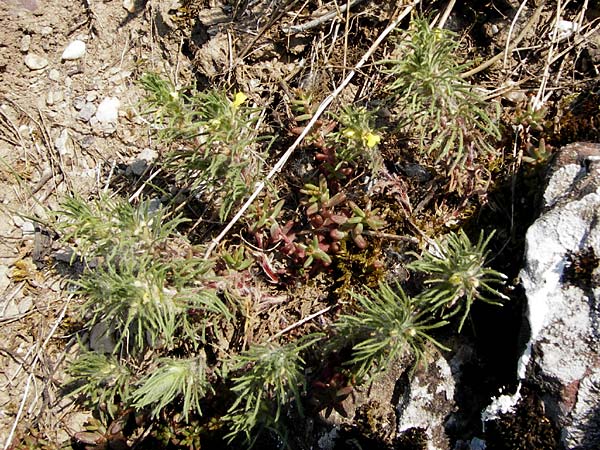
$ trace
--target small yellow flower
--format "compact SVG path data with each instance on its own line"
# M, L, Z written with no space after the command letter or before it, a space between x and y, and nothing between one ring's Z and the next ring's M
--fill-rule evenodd
M364 141L365 141L367 147L372 148L379 144L381 140L381 136L373 133L372 132L368 132L364 137Z
M349 129L347 128L342 131L343 136L350 139L354 138L356 134L355 130Z
M235 109L239 108L247 99L248 98L244 93L240 92L239 92L235 94L234 99L232 103L232 107Z

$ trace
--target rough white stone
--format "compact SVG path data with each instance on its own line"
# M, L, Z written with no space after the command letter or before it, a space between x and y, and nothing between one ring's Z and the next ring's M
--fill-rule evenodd
M59 81L60 79L60 72L56 69L51 69L48 73L48 78L52 81Z
M86 45L84 41L78 40L74 40L65 48L61 56L61 60L75 60L79 59L85 55L86 51Z
M27 67L31 70L40 70L45 68L48 64L48 60L41 56L35 54L29 53L24 58L24 62Z
M543 395L546 413L561 429L563 447L590 450L600 448L600 418L597 412L600 404L600 347L598 343L600 324L600 291L595 285L592 289L581 280L564 279L568 266L576 256L592 249L596 257L600 257L600 164L597 157L600 153L600 144L573 144L560 150L558 161L563 165L554 169L544 196L545 210L529 229L526 236L525 266L521 272L521 280L526 291L528 308L527 315L531 331L530 341L519 363L519 377L537 385ZM596 266L594 276L600 275Z
M115 97L106 97L100 104L96 112L96 118L99 122L104 123L116 123L118 119L118 112L120 105L120 100Z
M26 53L29 51L31 42L31 35L27 35L27 34L21 38L20 51L24 53Z
M123 0L122 7L126 10L130 13L136 12L135 11L135 4L134 0Z

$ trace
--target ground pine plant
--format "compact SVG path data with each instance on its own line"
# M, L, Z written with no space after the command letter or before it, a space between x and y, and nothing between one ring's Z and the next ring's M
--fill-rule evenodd
M425 251L420 257L408 266L409 269L426 274L427 278L425 282L426 288L420 296L422 300L434 314L440 315L444 320L456 315L461 315L458 327L459 333L470 312L473 302L477 300L496 305L501 305L500 300L508 300L506 296L497 290L496 286L502 285L506 279L505 275L486 266L489 254L486 248L494 233L490 233L486 239L482 231L476 244L472 244L465 232L461 230L457 233L450 232L444 240L437 240L430 250Z
M416 364L423 360L428 342L440 348L446 349L430 335L431 331L446 325L447 321L435 319L426 302L419 297L408 297L399 285L392 286L386 283L381 283L377 290L366 289L365 293L351 293L357 303L357 310L351 314L342 315L335 324L337 334L353 344L351 358L347 363L350 371L357 380L362 381L373 375L386 369L388 361L407 354L412 355Z
M285 407L294 404L298 414L302 415L301 395L306 387L304 373L304 361L300 353L324 337L319 334L310 334L296 341L283 345L272 344L256 345L236 357L230 368L233 374L231 389L237 397L224 419L231 425L230 440L241 435L249 446L253 445L261 430L267 429L275 432L285 439L285 430L280 423Z
M454 33L447 30L431 27L425 18L417 18L412 21L408 30L399 37L394 57L381 62L384 72L389 75L387 90L394 102L392 108L396 111L400 129L407 134L416 138L418 150L424 155L430 155L450 173L456 169L461 170L478 159L493 156L496 151L492 145L501 135L496 121L498 115L483 99L476 88L459 76L466 67L457 62L459 44Z
M62 231L64 243L71 246L75 258L83 261L83 273L73 282L82 298L79 314L87 330L98 333L104 340L103 349L85 350L87 342L81 342L82 351L69 368L74 387L73 394L81 396L89 404L100 406L112 417L122 407L147 408L155 418L167 405L178 404L184 417L201 414L200 403L203 397L212 392L204 348L210 344L209 336L233 318L231 308L219 295L215 283L217 279L212 270L212 264L195 255L194 247L175 231L180 219L166 219L163 209L144 201L135 207L123 199L103 197L89 204L82 199L74 197L65 201L56 216L56 228ZM180 353L181 347L187 349L185 358ZM145 358L150 354L155 356L149 360Z
M141 78L141 85L146 90L145 115L151 119L156 135L167 144L174 144L163 154L162 165L167 173L172 174L180 187L208 204L217 205L219 220L223 221L227 219L235 205L244 198L263 174L263 168L272 140L269 136L260 134L261 110L249 106L247 97L242 91L230 96L224 90L214 89L199 92L193 88L179 89L170 82L156 74L148 73Z

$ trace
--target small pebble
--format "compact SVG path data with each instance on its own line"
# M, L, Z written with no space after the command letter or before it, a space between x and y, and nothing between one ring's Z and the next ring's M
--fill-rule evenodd
M133 0L123 0L122 7L130 13L134 13L135 11L135 1Z
M91 91L86 95L86 99L88 102L92 102L96 100L97 99L97 95L96 91Z
M17 215L16 215L14 216L13 217L13 221L14 225L20 228L21 227L22 227L25 222L25 221L21 216Z
M81 58L85 54L86 50L86 45L84 41L78 40L74 40L66 47L62 54L61 59L64 60L76 60Z
M95 140L94 136L90 135L86 135L88 136L85 136L78 142L81 147L81 148L85 149L89 148L94 144Z
M79 112L77 116L78 119L87 122L93 117L96 112L96 106L92 103L85 103Z
M142 159L146 161L151 162L156 159L158 155L157 151L151 148L145 148L138 154L138 159Z
M29 236L34 235L35 231L35 227L32 221L25 221L22 225L21 227L23 236Z
M78 96L73 99L73 107L77 110L81 110L85 104L86 103L85 100L82 96Z
M20 49L21 52L26 53L29 51L31 42L31 35L26 34L21 38Z
M106 97L100 104L96 113L96 117L99 122L104 123L116 123L118 118L118 112L120 105L120 100L114 97Z
M108 80L111 83L118 84L122 82L126 79L130 77L132 73L133 72L125 70L111 76Z
M48 65L48 60L40 56L29 53L24 58L24 62L27 67L31 70L40 70L44 68Z
M62 156L71 156L74 154L72 141L70 137L69 133L67 129L63 129L61 133L57 139L55 139L54 145L58 153Z
M54 81L56 82L60 80L60 72L56 69L51 69L48 74L48 78L52 81Z
M45 26L41 28L40 33L41 35L46 36L50 35L54 32L53 31L52 27L49 26Z
M141 176L145 171L148 166L148 162L146 160L142 159L137 159L127 166L126 173L127 174L131 173L136 176Z

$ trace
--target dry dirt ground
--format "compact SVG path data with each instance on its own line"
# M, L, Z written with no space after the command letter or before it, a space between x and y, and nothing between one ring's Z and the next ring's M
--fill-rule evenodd
M64 279L44 261L51 249L52 232L42 226L48 208L56 208L60 199L72 191L85 195L108 190L113 174L145 151L150 154L158 149L144 121L138 114L142 91L135 81L141 73L151 70L164 73L183 84L191 80L192 64L205 79L216 74L230 62L228 34L223 32L211 50L194 49L192 40L186 53L196 59L183 57L178 35L167 36L166 30L177 27L169 13L170 1L90 0L0 0L0 353L0 446L5 449L18 439L39 433L39 438L53 444L64 442L81 429L89 414L78 410L70 398L61 395L61 383L66 379L62 365L76 343L68 312L77 299L69 295ZM293 60L294 52L304 52L313 40L287 41L289 59L274 66L270 63L272 48L259 46L250 36L256 36L265 22L256 21L256 33L247 35L246 48L238 43L238 53L252 54L253 66L240 66L235 73L239 84L257 92L269 91L274 79L289 80L303 75ZM218 1L205 2L204 18L208 31L217 33L224 20L215 13ZM75 60L62 59L64 49L76 39L86 43L85 55ZM340 67L356 62L364 50L362 45L355 52L334 54L330 59ZM107 99L119 105L117 120L103 120L97 109ZM373 2L371 15L389 16L402 2ZM537 85L536 71L529 76L533 93ZM313 57L332 51L333 47L314 50ZM367 29L361 39L374 39ZM331 2L312 2L327 7ZM244 2L227 2L238 6Z
M59 368L73 338L61 323L70 300L58 275L43 268L45 234L30 218L45 218L45 209L57 206L57 200L72 190L84 194L104 189L108 178L106 168L130 161L133 156L152 144L145 130L135 121L133 112L141 96L134 79L140 67L164 69L170 58L156 57L151 26L143 14L144 6L129 5L130 13L118 1L100 2L49 0L0 1L0 182L1 186L0 251L0 317L1 329L0 358L0 445L6 448L11 437L20 436L34 421L45 424L41 433L51 443L66 441L84 417L71 417L69 401L61 398L60 385L64 378ZM96 121L95 110L105 98L116 98L120 101L118 124ZM86 53L78 60L62 60L61 56L68 44L78 39L86 43ZM25 62L33 56L38 57L37 66Z

